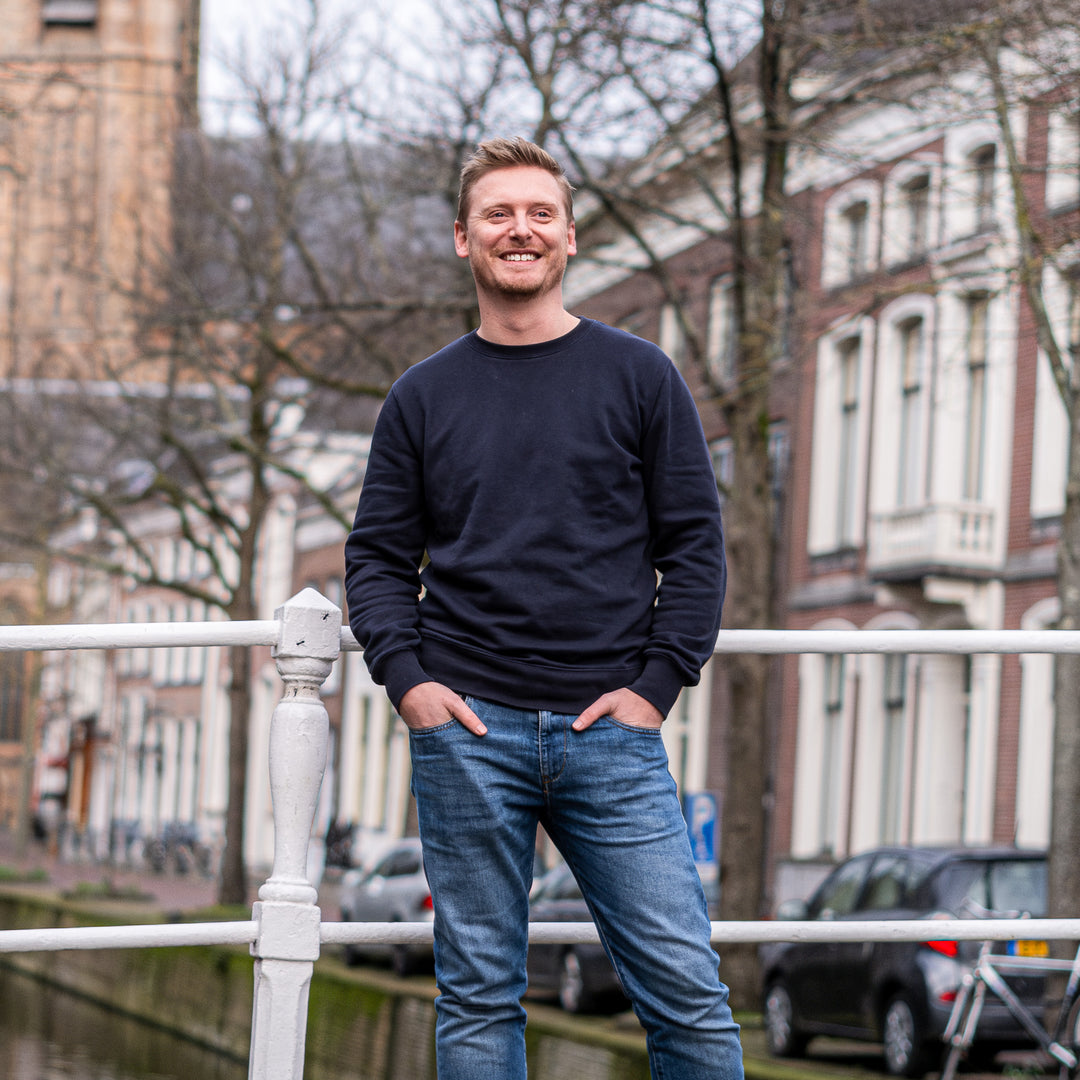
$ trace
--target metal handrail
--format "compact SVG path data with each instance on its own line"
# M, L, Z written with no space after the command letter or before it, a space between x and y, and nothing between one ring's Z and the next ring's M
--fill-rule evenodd
M329 720L318 691L340 653L360 649L337 606L313 590L306 589L277 610L272 621L0 627L0 652L193 646L271 646L285 689L271 720L270 775L275 821L274 865L248 921L0 931L0 953L202 945L249 945L256 962L255 991L249 1071L250 1080L302 1080L307 993L314 962L324 944L420 944L432 941L431 923L366 923L322 922L316 890L306 879L307 847L326 759ZM986 630L724 630L718 634L715 653L975 654L980 653L1080 653L1080 631ZM1017 919L713 922L712 941L720 943L965 940L1011 940L1019 936ZM595 942L599 937L592 923L530 923L529 941L549 943ZM1026 919L1022 936L1050 940L1080 940L1080 919Z

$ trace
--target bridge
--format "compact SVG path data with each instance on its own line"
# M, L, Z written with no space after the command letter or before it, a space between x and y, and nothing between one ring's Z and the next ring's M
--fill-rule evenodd
M43 951L229 945L248 945L253 958L255 981L249 1072L250 1080L303 1080L309 985L322 946L376 942L392 944L431 941L431 924L323 922L315 888L307 878L308 846L328 751L329 719L319 691L340 653L360 648L342 621L342 610L313 589L305 589L276 610L275 619L228 623L212 622L0 627L0 651L150 648L185 646L270 646L284 689L271 717L268 762L275 831L272 872L260 888L249 919L228 922L0 931L0 953ZM950 653L1079 653L1080 631L883 630L753 631L725 630L718 635L716 653ZM921 920L860 922L713 922L712 939L717 943L784 941L922 941L927 927ZM1012 940L1017 934L1014 920L935 920L933 937L944 940ZM530 941L567 943L599 940L592 923L531 923ZM1080 940L1080 919L1028 919L1024 935L1050 940Z

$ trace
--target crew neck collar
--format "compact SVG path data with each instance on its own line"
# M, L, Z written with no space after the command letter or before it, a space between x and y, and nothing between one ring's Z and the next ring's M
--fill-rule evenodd
M467 343L477 352L504 357L522 357L548 355L560 351L588 332L594 321L580 316L577 325L565 334L550 340L528 344L519 345L501 344L483 339L475 329L466 338Z

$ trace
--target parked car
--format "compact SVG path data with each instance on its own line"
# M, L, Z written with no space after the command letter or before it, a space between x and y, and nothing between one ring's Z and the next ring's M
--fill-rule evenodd
M618 977L600 943L585 944L530 944L527 965L530 991L557 995L560 1005L571 1014L618 1010L629 1006ZM530 922L591 922L591 915L575 879L568 866L561 864L544 874L534 888L530 906Z
M922 943L776 943L761 947L764 1021L769 1049L776 1056L801 1056L813 1035L831 1035L881 1042L889 1074L919 1077L942 1058L941 1039L965 968L973 964L980 943L936 940L930 925ZM788 901L778 908L777 918L801 920L871 920L1018 915L1043 916L1046 910L1046 854L1015 849L987 849L890 847L861 853L832 870L809 901ZM1000 1002L987 1000L972 1054L987 1061L1003 1048L1030 1045L1030 1040ZM1044 979L1039 975L1009 976L1010 987L1041 1016ZM1017 940L1000 946L1026 955L1047 955L1046 942L1024 940L1022 924L1017 927Z
M407 838L395 842L383 851L370 869L349 870L342 878L339 899L342 920L352 922L420 922L434 919L431 896L424 870L419 838ZM344 947L345 961L353 966L367 959L389 959L396 974L405 975L433 965L432 945L349 945Z

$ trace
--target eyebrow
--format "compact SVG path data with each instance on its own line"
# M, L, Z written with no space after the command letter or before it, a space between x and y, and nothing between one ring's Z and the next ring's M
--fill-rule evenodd
M480 204L476 209L476 213L490 213L497 210L512 208L515 204L514 200L494 200L488 203ZM539 200L528 204L528 210L533 211L543 209L551 211L563 212L563 208L557 201Z

